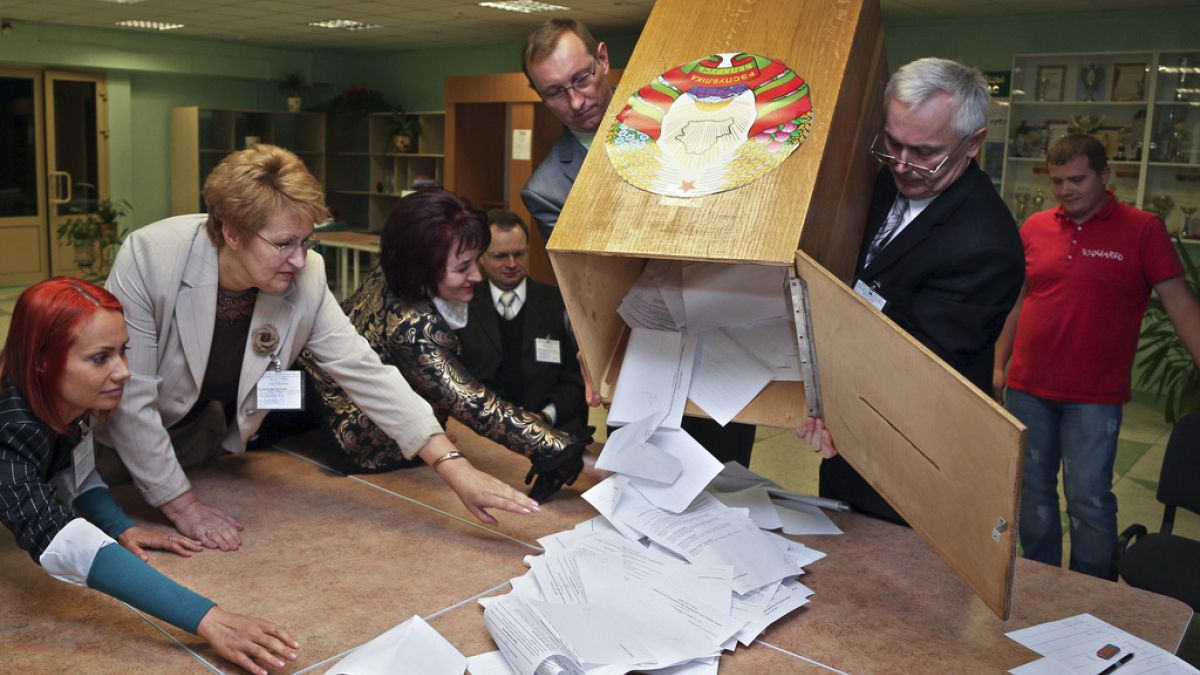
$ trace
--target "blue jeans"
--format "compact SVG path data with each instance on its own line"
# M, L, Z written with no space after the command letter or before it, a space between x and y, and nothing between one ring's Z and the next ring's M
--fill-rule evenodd
M1020 541L1026 558L1058 566L1062 564L1062 532L1057 483L1060 461L1062 466L1071 541L1070 570L1104 578L1108 577L1117 537L1117 500L1111 489L1118 434L1122 418L1122 406L1116 405L1072 403L1048 400L1009 388L1006 395L1006 408L1028 428L1027 447L1024 463L1024 477L1019 516Z

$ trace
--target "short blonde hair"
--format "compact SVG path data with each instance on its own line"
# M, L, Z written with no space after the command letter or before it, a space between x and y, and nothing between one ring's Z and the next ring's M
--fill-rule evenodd
M230 153L209 175L204 184L204 197L209 214L205 229L218 249L223 245L222 226L228 226L239 238L249 238L264 227L268 218L280 211L289 210L300 213L315 223L325 222L329 216L322 189L300 158L289 150L269 144L259 144L254 147Z

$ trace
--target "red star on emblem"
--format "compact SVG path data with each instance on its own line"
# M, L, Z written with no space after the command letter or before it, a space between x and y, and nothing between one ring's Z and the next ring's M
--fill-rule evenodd
M680 189L685 192L695 189L694 181L682 181Z

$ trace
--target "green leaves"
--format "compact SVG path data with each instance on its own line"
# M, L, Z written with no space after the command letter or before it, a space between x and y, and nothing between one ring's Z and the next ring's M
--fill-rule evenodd
M1165 397L1164 414L1167 423L1173 423L1188 413L1200 411L1200 370L1192 360L1175 331L1160 299L1156 296L1152 296L1148 305L1138 348L1138 364L1142 369L1137 381L1138 388L1152 387L1157 400ZM1180 236L1175 235L1176 245L1184 266L1186 280L1193 296L1200 299L1200 267L1191 259Z

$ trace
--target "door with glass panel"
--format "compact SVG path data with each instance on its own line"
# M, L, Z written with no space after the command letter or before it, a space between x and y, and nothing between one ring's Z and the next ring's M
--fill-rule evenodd
M0 286L25 285L46 278L49 272L47 225L47 202L43 122L42 75L41 71L0 68Z
M46 159L50 198L47 230L52 274L92 277L105 275L115 248L97 240L68 242L60 241L57 232L66 221L83 219L96 213L99 203L109 197L107 95L104 74L45 71L46 108Z
M26 285L57 274L97 277L103 274L113 247L104 248L97 243L77 248L68 243L60 243L57 233L62 224L94 214L100 202L109 196L106 88L103 74L0 68L0 286Z

